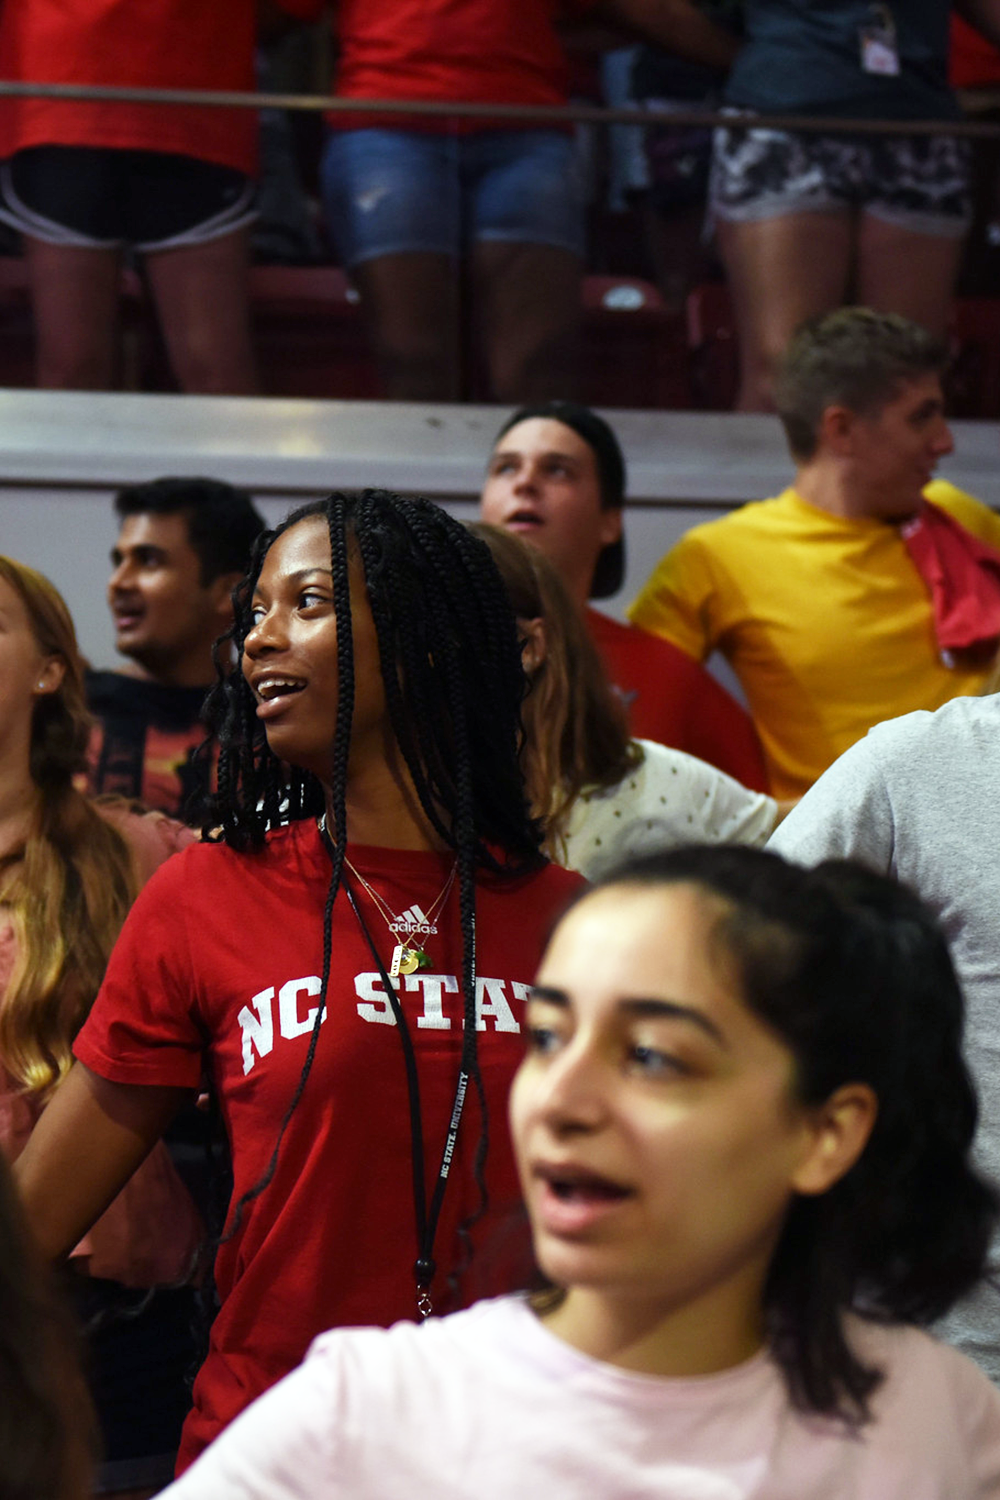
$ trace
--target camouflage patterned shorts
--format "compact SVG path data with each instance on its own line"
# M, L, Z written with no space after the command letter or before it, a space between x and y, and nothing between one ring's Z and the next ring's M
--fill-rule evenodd
M710 186L712 215L723 220L750 221L791 213L854 208L914 232L956 237L963 234L971 221L970 175L971 144L953 136L836 135L736 126L719 128L715 131Z

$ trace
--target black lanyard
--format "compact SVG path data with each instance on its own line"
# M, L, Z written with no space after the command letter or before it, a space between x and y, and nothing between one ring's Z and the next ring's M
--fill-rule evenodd
M421 1319L430 1316L433 1311L430 1289L436 1269L433 1253L434 1242L462 1116L469 1079L464 1054L468 1039L463 1038L463 1052L446 1140L430 1205L428 1209L424 1176L423 1126L417 1065L409 1028L394 985L390 979L360 908L345 868L340 876L348 899L374 960L387 995L401 1040L406 1071L411 1134L411 1159L414 1209L419 1255L414 1265L417 1309ZM321 826L320 831L329 853L333 856L334 847L326 826Z

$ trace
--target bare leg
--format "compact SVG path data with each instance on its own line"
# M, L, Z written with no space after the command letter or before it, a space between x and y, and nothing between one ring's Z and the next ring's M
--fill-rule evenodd
M473 261L477 306L487 354L493 397L500 402L520 403L571 396L576 385L577 340L582 310L581 282L582 266L577 256L561 248L536 244L481 241L474 246Z
M108 390L115 385L118 319L119 253L116 249L55 245L25 235L24 244L31 286L36 336L36 380L39 387L53 389Z
M850 285L853 223L848 211L812 212L782 215L753 222L719 221L717 227L718 244L732 294L741 354L741 386L737 409L748 411L774 410L773 384L775 367L796 328L809 317L819 316L841 304Z
M248 228L204 243L159 251L147 255L147 272L173 371L182 390L191 393L241 395L255 394L258 388L250 329L248 292L249 234Z
M857 292L859 302L882 312L894 312L909 318L939 337L946 335L951 312L954 288L963 247L963 237L949 237L920 233L865 215L861 220L858 243Z
M415 401L451 401L459 399L461 384L460 305L458 269L450 257L432 252L416 251L374 257L358 266L350 273L362 300L388 399Z

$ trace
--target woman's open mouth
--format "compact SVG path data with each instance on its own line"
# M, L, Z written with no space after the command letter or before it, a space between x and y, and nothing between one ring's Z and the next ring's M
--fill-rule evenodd
M604 1219L634 1196L634 1190L587 1168L541 1163L532 1169L532 1175L540 1187L535 1199L541 1227L553 1233L571 1235L585 1231Z
M258 700L257 717L265 721L280 714L293 698L305 688L305 682L301 679L274 674L257 678L251 686Z

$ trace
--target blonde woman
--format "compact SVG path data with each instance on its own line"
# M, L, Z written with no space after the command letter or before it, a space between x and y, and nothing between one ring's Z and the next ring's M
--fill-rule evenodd
M523 637L523 662L531 685L522 708L525 742L522 759L532 810L546 828L546 851L553 860L594 879L623 856L693 841L763 844L786 808L691 755L647 740L630 740L623 706L608 681L596 650L554 566L538 551L501 529L474 522L471 529L487 543L504 580Z
M32 569L0 555L0 1149L10 1161L19 1155L44 1107L70 1067L72 1041L88 1013L122 922L141 884L190 833L158 815L140 816L122 803L98 805L76 789L91 729L83 694L83 667L68 609L51 582ZM91 1348L94 1394L103 1422L108 1464L104 1492L147 1490L167 1479L186 1398L180 1370L190 1357L186 1337L168 1336L190 1294L172 1293L153 1301L140 1318L132 1315L148 1288L181 1280L200 1239L200 1223L190 1199L162 1147L148 1160L71 1258L73 1298L88 1321L99 1317L104 1327ZM167 1376L166 1386L146 1387L143 1374L155 1365ZM113 1315L127 1304L128 1322Z

